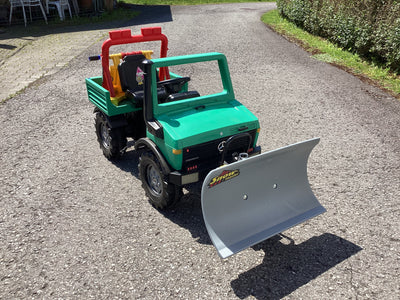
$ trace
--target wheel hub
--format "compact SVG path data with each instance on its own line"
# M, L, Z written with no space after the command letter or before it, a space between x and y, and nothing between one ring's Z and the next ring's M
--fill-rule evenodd
M162 192L162 182L161 177L158 171L154 166L150 165L149 167L148 165L147 176L147 180L148 184L152 191L158 195L160 195Z
M110 142L111 138L109 134L107 126L103 123L101 126L101 135L102 143L105 148L109 148L110 146Z

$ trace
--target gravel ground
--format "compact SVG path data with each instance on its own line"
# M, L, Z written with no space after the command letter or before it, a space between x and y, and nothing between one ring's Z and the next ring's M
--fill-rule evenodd
M271 3L246 3L238 4L171 7L172 21L153 24L162 27L169 40L170 55L217 51L225 53L228 59L236 97L259 117L262 126L259 141L264 151L316 136L322 138L309 160L309 178L315 193L326 209L326 213L225 260L219 258L207 234L202 218L199 185L191 186L178 206L172 211L161 213L148 204L138 178L138 157L131 148L121 161L113 164L103 157L96 141L93 124L93 108L87 99L84 78L101 74L100 62L88 63L87 56L100 53L101 41L89 46L56 73L40 78L19 94L0 106L0 202L0 299L52 298L109 299L113 298L168 299L182 298L187 299L281 299L398 299L400 294L399 282L400 238L399 232L400 164L400 101L336 68L319 61L265 27L259 19L262 13L275 6ZM140 26L132 25L133 32L138 32Z

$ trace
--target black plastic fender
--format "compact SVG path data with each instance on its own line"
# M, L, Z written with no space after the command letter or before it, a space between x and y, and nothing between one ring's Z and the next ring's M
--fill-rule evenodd
M171 170L167 162L158 148L154 142L147 137L143 137L145 138L140 138L135 144L135 150L137 151L142 150L146 148L153 152L153 153L157 158L161 164L162 170L165 175L169 175L171 172Z
M128 125L128 123L124 115L109 116L101 111L97 107L94 109L94 113L100 112L101 113L104 115L110 127L111 128L115 128L124 127Z

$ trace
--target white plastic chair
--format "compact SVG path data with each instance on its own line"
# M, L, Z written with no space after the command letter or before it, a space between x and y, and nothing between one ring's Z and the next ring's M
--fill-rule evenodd
M57 9L61 20L63 21L65 18L65 12L64 14L65 9L68 9L70 16L72 19L72 15L70 5L68 0L59 0L55 1L47 1L46 4L47 13L49 13L49 5L55 5Z
M11 25L12 14L13 8L20 7L22 7L23 14L24 18L25 28L27 25L27 21L25 11L25 7L29 7L30 17L30 18L32 22L32 18L31 7L39 6L42 12L42 13L47 25L47 17L40 0L10 0L10 13L9 22Z

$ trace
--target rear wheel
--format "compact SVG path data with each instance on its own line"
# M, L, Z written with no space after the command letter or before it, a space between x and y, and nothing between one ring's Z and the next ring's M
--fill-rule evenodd
M144 189L149 199L149 202L154 206L159 209L165 209L170 207L174 205L180 198L182 194L181 188L173 184L168 182L167 174L163 174L162 168L158 160L152 152L145 152L140 156L139 170L139 174L142 182L142 186Z
M127 141L122 128L111 128L106 118L103 113L97 111L95 118L95 127L98 140L101 149L104 155L107 159L112 160L119 158L123 152L124 148L126 147Z

